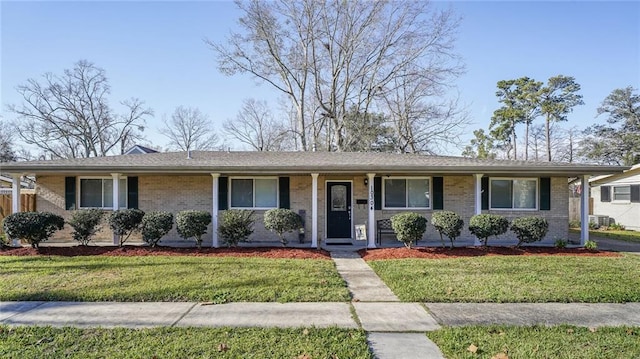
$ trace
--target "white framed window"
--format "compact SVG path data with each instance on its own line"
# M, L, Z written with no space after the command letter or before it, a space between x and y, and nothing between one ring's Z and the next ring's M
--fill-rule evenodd
M625 185L621 186L613 186L613 201L626 202L630 202L631 198L631 186L629 185Z
M427 209L431 208L431 201L430 197L431 191L431 181L430 177L390 177L383 180L383 209Z
M502 209L525 210L537 210L538 206L538 178L490 178L490 209Z
M80 177L78 180L79 208L88 208L113 209L113 177ZM127 208L127 181L126 177L121 177L119 183L119 208Z
M247 178L238 177L230 179L230 208L247 209L269 209L278 207L278 177L269 177Z

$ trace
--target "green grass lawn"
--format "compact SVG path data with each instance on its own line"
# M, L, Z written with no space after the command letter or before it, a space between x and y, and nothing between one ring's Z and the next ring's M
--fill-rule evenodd
M589 233L593 236L613 239L625 241L629 242L640 243L640 232L636 231L626 230L590 230ZM580 229L571 228L570 231L574 233L580 233Z
M160 256L122 257L92 256L65 257L53 256L0 256L0 300L8 301L27 300L92 301L212 301L218 303L241 301L276 302L349 301L350 297L345 284L337 272L332 261L304 259L280 259L224 257Z
M469 326L463 327L446 328L436 331L427 333L428 337L438 345L446 358L453 359L460 358L489 359L500 353L504 353L511 359L524 358L528 359L543 358L566 359L599 359L640 358L640 327L620 327L598 328L593 331L588 328L567 326L544 327L540 326L528 327L502 326ZM467 350L472 343L478 348L475 354Z
M211 328L199 328L107 329L91 329L36 327L14 327L0 326L0 357L8 359L51 358L187 358L296 358L306 355L310 358L372 358L367 346L365 332L361 330L332 328L324 329L311 328L307 329Z
M369 261L368 263L402 301L413 302L635 302L640 301L640 256L632 255L625 255L620 257L537 256L496 256L443 259L406 259Z

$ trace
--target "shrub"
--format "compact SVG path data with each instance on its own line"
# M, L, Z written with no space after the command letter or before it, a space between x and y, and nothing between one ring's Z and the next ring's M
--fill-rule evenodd
M607 230L612 230L623 231L627 228L623 225L618 223L611 223L607 228Z
M436 229L439 232L443 247L445 246L443 238L443 235L449 238L451 244L451 248L455 247L454 246L454 241L461 235L461 231L464 225L464 222L461 217L457 213L450 211L441 211L437 212L434 212L431 219L433 225Z
M143 241L153 247L155 247L162 237L166 235L173 227L173 214L165 211L157 211L155 212L149 212L144 214L141 223L141 232Z
M104 215L104 211L97 209L83 209L79 210L73 211L71 217L67 222L73 229L72 234L73 239L79 242L82 246L87 246L92 237L100 230L100 226L99 226Z
M500 215L490 214L479 214L471 217L469 225L469 230L482 242L484 246L487 246L488 238L491 236L497 236L505 233L509 227L509 221L504 217Z
M519 241L516 247L520 247L524 243L531 243L541 241L546 235L548 231L548 223L545 218L534 216L529 216L525 217L520 217L513 220L510 228L516 235Z
M596 242L592 240L587 240L584 245L584 248L588 250L597 250L598 246Z
M58 230L64 229L64 219L60 216L47 212L18 212L10 215L5 218L3 222L4 231L9 238L15 238L27 241L34 248L38 248L40 243L47 240Z
M200 250L202 242L202 236L206 233L208 225L211 223L212 218L210 213L206 211L187 210L176 213L176 227L179 235L185 239L194 238L197 246Z
M568 243L566 240L560 238L555 240L555 244L554 244L556 248L566 248L566 247Z
M4 233L0 233L0 248L10 247L9 246L9 241L8 239Z
M302 221L299 215L290 209L281 209L272 209L265 212L264 217L264 222L265 228L278 234L280 241L284 247L287 243L284 233L299 230L302 226Z
M405 212L403 213L397 214L391 217L392 228L396 234L398 240L404 243L405 246L410 249L415 241L421 239L426 229L427 222L426 218L415 212Z
M581 226L581 222L578 220L572 220L574 221L569 221L569 227L572 228L580 228Z
M600 228L600 225L598 223L594 222L589 222L588 226L589 228L589 230L595 230Z
M141 222L144 215L144 212L138 209L124 209L114 211L109 218L110 227L115 235L119 235L119 245L122 246L133 232L139 231Z
M218 232L224 243L229 247L234 247L238 245L238 243L247 241L249 236L253 233L254 229L253 228L255 221L253 211L245 210L228 210L223 212L220 223L218 228Z

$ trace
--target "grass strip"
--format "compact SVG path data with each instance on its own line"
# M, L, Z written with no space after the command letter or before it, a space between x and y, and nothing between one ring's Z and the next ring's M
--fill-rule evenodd
M626 230L589 230L589 234L592 236L612 239L635 243L640 243L640 232L636 231ZM571 228L569 232L576 233L580 233L580 229L575 229Z
M221 303L242 301L277 302L349 301L349 294L345 284L331 261L303 259L281 259L222 257L160 256L122 257L90 256L71 257L49 256L0 256L0 300L7 301L41 300L52 301L206 301Z

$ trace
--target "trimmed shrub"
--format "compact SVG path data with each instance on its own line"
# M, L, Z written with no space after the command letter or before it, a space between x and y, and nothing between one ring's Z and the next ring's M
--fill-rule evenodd
M597 250L598 247L597 242L596 242L592 240L587 240L584 245L584 247L585 249L594 251Z
M509 227L509 222L504 216L493 214L479 214L471 217L469 224L469 230L482 242L484 246L487 246L489 236L497 236L506 233Z
M161 238L167 234L173 228L173 214L165 211L146 212L144 215L141 222L141 232L143 241L153 247L157 245Z
M176 227L179 235L186 240L193 237L195 240L197 246L200 250L202 242L202 236L206 233L208 225L211 223L212 217L210 213L206 211L187 210L176 213Z
M64 229L64 220L61 216L48 212L18 212L10 215L5 218L3 222L3 228L8 238L15 238L27 241L34 248L38 248L40 243L47 240L58 230Z
M139 231L141 222L144 215L144 211L137 209L125 209L121 210L117 210L112 213L109 218L109 224L114 234L119 236L119 245L122 246L128 239L132 233Z
M405 212L403 213L397 214L391 217L392 228L396 234L398 240L404 243L405 246L411 250L413 243L421 239L426 229L427 222L426 218L415 212Z
M461 235L461 231L464 225L464 222L461 217L457 213L450 211L441 211L437 212L434 212L431 219L432 224L436 229L439 233L443 247L445 247L443 236L448 237L451 243L451 248L455 247L454 246L454 241Z
M566 247L568 243L566 240L559 238L560 239L556 239L554 245L557 248L566 248Z
M104 215L104 211L97 209L84 209L73 211L70 219L66 222L73 228L72 235L73 239L79 242L82 246L87 246L92 237L101 229L100 224Z
M218 232L225 245L229 247L235 247L241 242L246 242L248 238L254 231L253 227L255 222L254 212L249 210L226 210L222 214L218 229Z
M280 241L284 247L287 243L284 233L291 232L298 230L302 227L302 221L299 215L290 209L284 209L280 208L278 209L272 209L265 212L264 217L264 222L265 228L278 234Z
M519 241L516 246L519 247L524 243L533 243L542 240L546 235L548 231L548 224L547 220L541 217L533 216L528 216L526 217L520 217L513 220L510 228L516 235Z

